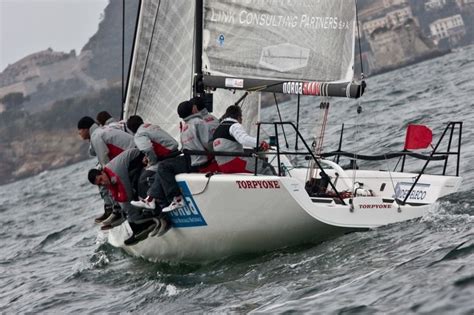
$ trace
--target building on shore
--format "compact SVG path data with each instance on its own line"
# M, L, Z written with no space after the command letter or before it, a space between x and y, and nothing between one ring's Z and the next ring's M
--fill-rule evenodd
M36 93L40 93L42 89L54 88L62 90L65 98L69 92L65 88L69 84L72 91L71 96L80 92L80 90L98 90L107 86L107 80L95 80L84 72L84 68L87 62L85 53L78 56L74 50L68 53L54 51L50 48L36 53L31 54L12 64L7 66L0 74L0 99L7 95L14 93L20 93L25 97ZM53 94L50 100L45 97L36 97L34 101L48 105L54 98Z
M428 54L434 49L433 43L423 37L417 23L411 19L407 19L404 23L388 28L379 28L372 33L369 39L369 43L374 56L374 64L376 69L390 68L403 65L403 64L421 56Z
M466 30L462 16L459 14L436 20L429 25L431 36L435 44L438 45L442 39L446 39L451 47L458 45L466 34Z

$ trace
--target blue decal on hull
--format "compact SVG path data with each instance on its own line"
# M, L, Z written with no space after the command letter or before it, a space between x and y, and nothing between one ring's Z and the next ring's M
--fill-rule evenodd
M181 228L182 227L187 227L206 226L207 224L204 219L187 185L185 181L179 181L178 184L181 189L184 199L185 207L175 210L169 213L168 217L171 222L173 227Z

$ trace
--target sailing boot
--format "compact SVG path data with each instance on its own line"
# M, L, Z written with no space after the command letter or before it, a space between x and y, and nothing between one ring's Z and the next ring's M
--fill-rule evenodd
M144 229L138 232L134 232L132 236L124 241L124 245L131 246L136 244L143 240L145 240L153 230L157 227L157 223L153 221L151 221Z
M121 225L125 220L125 218L120 213L112 212L112 213L107 219L102 222L101 230L108 230L114 227Z
M113 210L113 206L111 205L104 205L104 213L100 216L95 218L94 220L97 224L101 223L105 220L111 215Z

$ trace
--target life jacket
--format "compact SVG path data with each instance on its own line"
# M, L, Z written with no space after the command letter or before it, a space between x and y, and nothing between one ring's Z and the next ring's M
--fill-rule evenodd
M216 129L214 133L213 148L215 152L230 152L243 153L244 151L243 147L230 133L230 127L237 122L234 121L223 121ZM255 171L250 169L247 165L250 159L246 157L230 156L222 156L216 155L215 159L218 165L219 169L222 173L252 173Z

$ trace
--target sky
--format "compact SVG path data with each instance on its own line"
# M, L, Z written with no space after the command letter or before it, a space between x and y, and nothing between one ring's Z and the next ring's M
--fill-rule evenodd
M0 0L0 73L4 70L7 66L32 53L51 48L55 51L69 52L74 48L78 55L81 49L96 32L105 8L110 0Z

